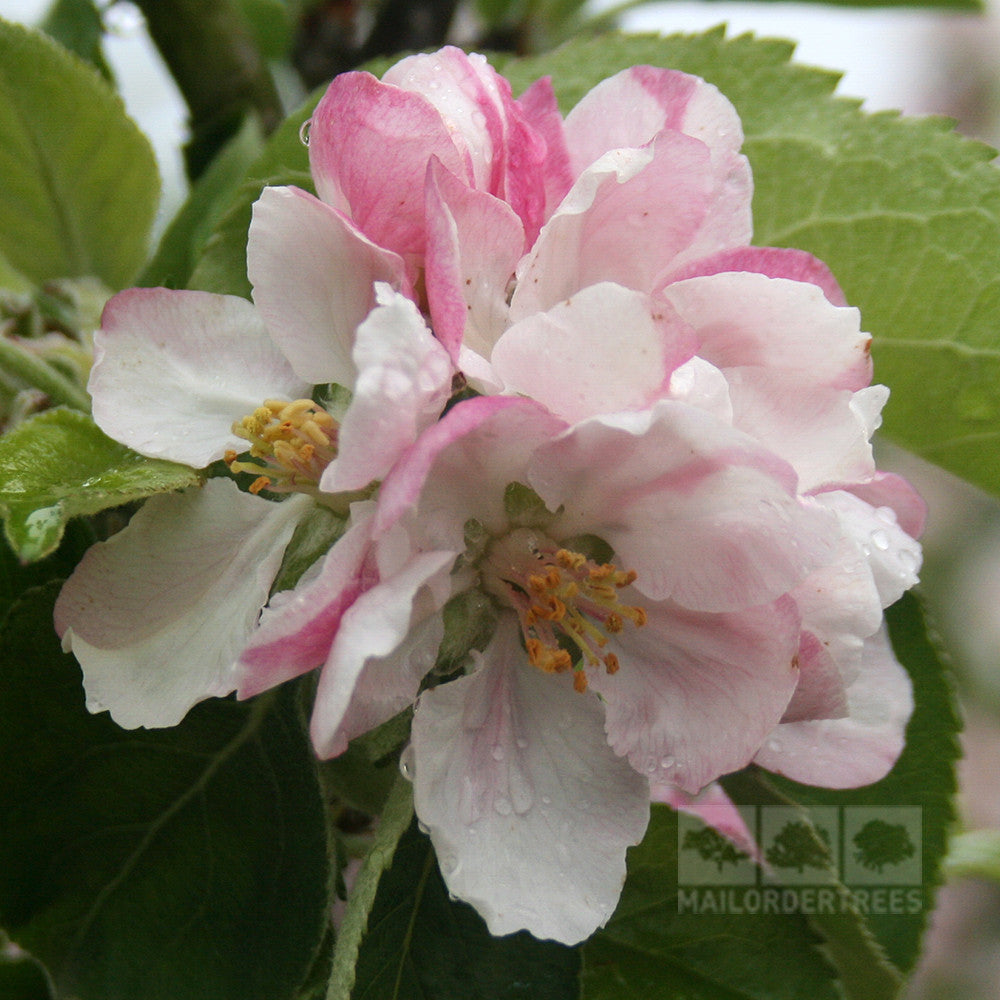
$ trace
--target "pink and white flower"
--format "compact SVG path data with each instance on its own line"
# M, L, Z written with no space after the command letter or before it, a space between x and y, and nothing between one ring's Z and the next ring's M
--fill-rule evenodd
M497 388L488 364L494 342L510 324L547 311L585 287L608 281L647 294L673 273L708 255L745 246L751 237L751 176L740 150L742 130L733 106L711 85L683 73L642 66L625 71L594 88L563 121L548 80L540 80L515 101L508 83L480 57L449 48L404 59L378 80L364 72L337 76L314 112L309 131L310 163L319 198L295 188L267 188L256 206L247 255L257 303L271 322L284 324L290 338L309 339L317 318L296 308L297 301L317 301L316 288L340 283L355 265L369 269L378 247L395 269L395 286L418 301L455 362L483 387Z
M152 498L121 533L92 548L64 587L54 612L57 630L80 661L91 710L107 709L122 727L176 725L196 701L242 689L245 681L237 669L238 656L257 624L295 528L319 506L347 517L351 501L389 470L398 455L440 414L450 391L452 367L446 353L429 332L413 303L383 284L374 285L375 307L355 330L326 331L309 345L312 353L272 335L254 306L242 299L199 292L133 288L110 300L95 340L95 361L90 382L95 419L106 433L143 454L201 468L224 458L234 472L251 472L257 478L247 493L228 479L214 479L186 493ZM350 404L336 419L308 398L317 379L354 391ZM266 499L260 492L291 495L286 500ZM250 462L236 460L250 445Z

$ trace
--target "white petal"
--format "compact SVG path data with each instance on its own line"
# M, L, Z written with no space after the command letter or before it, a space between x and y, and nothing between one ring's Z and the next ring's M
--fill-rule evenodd
M506 331L495 346L491 359L494 370L509 388L538 400L566 421L573 422L601 413L644 408L666 393L673 370L690 357L695 344L691 332L666 303L655 303L648 295L610 283L601 283L582 290L545 313L532 314Z
M603 733L603 713L596 697L576 694L566 676L544 675L528 665L512 616L502 621L476 672L422 693L414 716L413 731L415 807L420 821L428 827L448 890L477 909L495 936L526 929L536 936L571 944L583 940L606 922L614 910L625 878L625 849L640 840L648 821L649 784L608 748Z
M236 662L255 625L292 533L309 500L301 496L276 504L239 491L229 479L211 479L203 488L153 497L136 513L127 527L107 541L91 548L64 587L56 606L55 620L66 650L73 652L81 663L90 711L108 710L122 728L175 726L198 700L230 693L237 686Z
M271 333L298 374L312 384L333 382L352 388L355 372L351 354L355 329L375 304L374 281L385 281L398 288L404 284L403 263L397 255L373 244L332 208L302 190L289 187L267 187L254 206L248 245L248 271L255 301Z
M175 461L200 468L222 457L227 449L245 450L246 442L230 433L232 423L256 409L268 397L294 399L308 394L312 387L295 375L272 340L252 304L240 298L194 291L134 288L116 295L105 308L101 329L95 337L95 362L89 383L95 421L110 436L145 455Z
M903 749L905 728L913 708L912 689L909 677L896 660L885 629L866 641L861 668L847 690L848 714L845 718L785 723L777 726L756 755L755 762L767 769L804 783L833 788L852 788L878 781L890 770Z
M431 334L414 303L381 283L377 285L378 305L358 328L352 357L358 372L353 398L339 430L339 456L326 470L320 484L323 491L334 492L362 489L374 480L383 478L403 451L416 440L419 433L436 420L450 395L452 367L447 351Z
M324 759L344 752L350 739L359 734L388 705L388 713L370 725L383 721L415 699L421 680L434 661L437 646L432 647L435 633L439 644L442 633L419 628L431 617L437 615L449 595L449 573L457 553L447 551L417 554L396 574L360 595L343 617L327 661L320 676L311 723L311 735L317 754ZM379 702L368 701L374 692ZM363 673L371 674L362 682Z

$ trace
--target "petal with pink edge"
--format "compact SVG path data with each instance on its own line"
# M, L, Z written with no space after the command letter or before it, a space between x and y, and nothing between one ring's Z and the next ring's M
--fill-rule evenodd
M691 261L669 276L668 283L689 278L727 272L755 272L771 277L778 277L815 284L822 289L827 299L835 306L847 306L846 297L827 265L811 254L798 249L748 246L724 250L705 258Z
M432 324L437 336L457 361L462 344L487 358L497 338L507 325L507 290L524 247L524 227L511 208L488 193L472 189L444 169L437 160L431 160L427 177L427 246L425 260L425 283Z
M240 698L247 698L318 667L326 660L342 616L369 582L366 577L366 559L371 543L371 507L357 503L352 509L353 524L329 551L315 572L307 572L293 590L276 593L263 611L259 626L240 656L238 694Z
M559 434L567 425L534 401L513 397L494 396L473 398L455 405L441 420L426 430L400 460L381 486L376 531L382 533L411 511L411 530L424 548L450 548L457 552L465 549L464 526L473 517L486 528L501 534L509 526L503 504L504 490L510 482L524 482L529 459L541 442Z
M310 728L314 749L322 759L342 754L351 738L384 721L414 700L424 675L433 665L443 628L439 613L450 593L450 569L457 555L456 551L418 553L397 573L359 595L341 619L340 626L318 684ZM427 622L432 616L437 623Z
M380 280L407 291L402 258L370 242L338 213L308 193L292 187L267 187L254 205L248 245L248 272L255 302L269 330L298 375L312 384L333 382L350 387L356 374L351 355L355 329L375 304L374 283Z
M228 479L212 479L202 488L150 498L121 532L91 548L65 585L56 604L55 621L66 651L72 651L82 666L88 706L92 712L108 710L119 726L156 728L177 725L194 703L209 697L227 695L237 687L236 662L255 625L294 528L311 501L301 496L276 504L242 492Z
M567 115L565 127L574 172L578 174L610 149L644 146L665 129L682 132L705 143L713 153L713 159L726 159L738 152L743 140L741 121L731 103L713 85L680 71L636 65L603 81L589 91Z
M617 753L627 757L637 771L658 782L668 782L693 795L720 776L745 766L783 715L798 681L799 618L794 603L788 597L772 604L724 614L694 613L668 603L644 602L633 594L629 599L647 610L648 623L613 636L609 645L620 661L620 669L612 675L596 669L589 676L590 684L604 699L608 741Z
M702 143L678 133L665 133L649 148L611 150L584 171L540 233L537 241L518 267L517 286L511 301L512 322L549 308L587 286L608 280L643 292L651 292L661 274L679 263L680 256L694 246L712 206L713 180L708 150ZM706 246L700 255L718 248Z
M636 589L657 600L670 598L691 610L730 611L772 601L798 584L813 569L828 562L837 525L829 513L795 496L795 471L752 439L705 412L670 401L660 401L649 411L593 418L576 425L558 439L540 446L533 457L528 481L551 510L565 508L558 521L562 535L595 534L613 547L620 568L637 571Z
M819 385L854 391L867 387L871 381L870 336L860 330L860 313L854 308L832 306L818 285L748 272L729 272L687 279L667 285L661 293L700 336L699 355L722 369L755 366L801 374L805 385Z
M691 795L668 783L650 780L651 801L667 804L676 811L681 811L694 816L726 837L738 848L758 862L763 858L753 832L745 817L718 783L709 784L696 795Z
M695 343L691 329L664 303L657 303L647 295L608 282L586 288L546 312L529 316L507 330L497 343L491 359L493 367L508 388L538 400L563 419L573 422L602 413L645 408L668 391L672 372L693 355ZM614 331L613 341L609 341L609 331Z
M356 491L385 476L405 449L415 441L421 431L437 420L450 394L453 368L446 349L433 337L414 303L385 284L376 284L377 306L358 328L352 357L358 372L352 400L338 430L338 457L325 469L319 487L326 492Z
M447 123L426 96L379 80L364 71L336 75L311 117L309 152L312 175L320 198L352 220L359 230L379 246L403 255L423 252L425 230L423 184L428 160L435 155L449 171L473 183L473 168L466 150L459 148Z
M244 450L246 442L232 434L231 424L259 407L267 397L292 398L307 395L312 388L295 374L269 336L255 308L243 299L195 291L135 288L117 294L105 306L101 329L95 336L95 361L89 381L95 421L110 436L147 456L166 459L201 468L222 457L228 449Z
M853 788L879 780L891 769L903 749L905 728L913 708L912 689L908 675L896 660L884 628L865 642L862 668L847 689L848 713L846 718L786 723L776 727L754 758L760 766L803 783L833 788Z
M495 936L526 929L536 936L574 945L605 924L614 910L625 878L625 850L640 840L648 822L649 784L606 745L600 702L592 696L576 694L566 676L544 675L528 665L512 616L503 620L474 673L423 692L415 712L412 732L415 808L420 821L428 828L448 890L477 909Z

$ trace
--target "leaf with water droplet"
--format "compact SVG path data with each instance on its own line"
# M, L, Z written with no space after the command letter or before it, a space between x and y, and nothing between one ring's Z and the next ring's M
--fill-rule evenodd
M160 493L181 489L200 482L197 471L171 462L145 458L104 435L89 416L72 410L57 408L28 419L0 438L0 508L4 513L7 538L22 561L32 561L43 557L57 548L67 521L72 517L91 514Z

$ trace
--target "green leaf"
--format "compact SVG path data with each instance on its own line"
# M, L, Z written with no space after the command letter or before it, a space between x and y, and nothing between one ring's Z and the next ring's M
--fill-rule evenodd
M358 954L356 984L351 994L332 990L327 999L406 1000L416 997L426 1000L577 1000L579 960L577 950L548 941L538 941L525 932L499 938L491 937L480 917L468 905L450 901L430 843L413 823L400 840L390 869L381 879L368 924L368 930Z
M27 420L0 438L0 508L5 509L7 538L22 561L32 561L48 555L58 546L67 521L72 517L92 514L155 494L182 489L200 482L198 473L183 465L143 457L103 434L89 416L67 409L51 409Z
M114 83L112 72L105 59L102 47L104 30L101 14L92 0L54 0L40 28L69 50L91 65L110 83Z
M992 164L993 150L952 133L949 122L935 118L903 119L892 113L864 114L856 101L831 97L838 75L791 64L792 43L742 36L726 40L722 28L700 36L615 37L573 42L542 58L502 63L517 91L539 76L551 73L562 106L567 110L597 81L633 63L673 67L705 77L733 101L742 119L755 180L754 212L756 244L798 247L813 252L831 265L851 304L861 307L864 327L874 334L875 377L893 390L882 431L898 443L993 492L1000 492L1000 241L1000 175Z
M163 235L154 256L138 279L137 284L148 287L184 288L213 228L250 166L261 153L263 141L259 127L252 118L248 118L241 129L227 144L196 181L189 196Z
M159 194L159 178L152 147L126 115L122 103L96 71L43 35L0 20L0 177L0 253L25 277L40 283L51 278L95 275L111 288L125 287L143 263Z
M643 842L629 852L628 875L619 905L609 924L585 944L582 1000L673 1000L678 997L694 1000L831 1000L840 996L832 970L818 949L820 939L803 915L791 913L742 915L690 911L679 895L678 815L664 806L653 805L650 824Z
M91 1000L282 1000L293 997L311 964L326 924L328 869L324 816L311 749L302 729L291 689L248 703L214 700L197 705L179 727L158 731L123 731L106 716L87 714L76 661L61 653L51 625L55 585L13 609L0 634L3 661L0 667L0 759L19 763L0 772L0 920L12 938L46 964L61 994Z
M211 235L188 283L191 288L249 298L251 289L246 271L247 235L252 215L252 206L266 185L294 185L314 193L309 166L308 151L300 136L300 132L322 95L321 91L316 93L299 109L290 116L268 140L262 153L247 171L243 181L234 192Z

